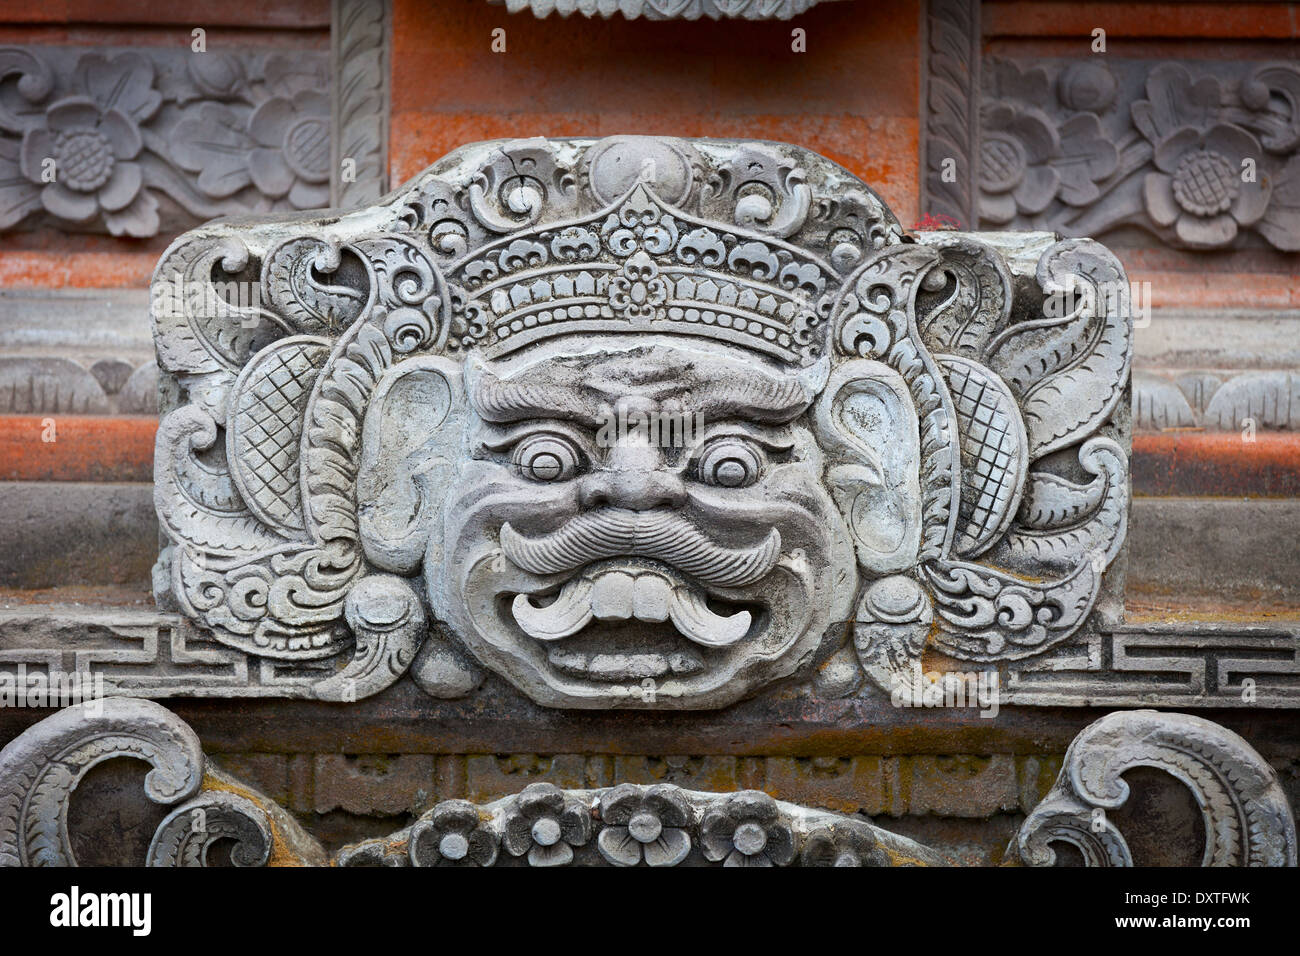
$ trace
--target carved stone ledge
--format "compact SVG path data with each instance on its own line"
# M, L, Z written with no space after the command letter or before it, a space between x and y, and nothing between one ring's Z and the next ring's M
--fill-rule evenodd
M1200 428L1213 431L1255 432L1261 430L1294 430L1300 427L1300 371L1271 369L1241 371L1188 371L1168 373L1147 372L1135 374L1133 386L1134 428L1141 430L1159 430L1175 428Z
M754 790L715 794L663 784L573 790L536 782L519 793L480 805L460 799L442 801L397 834L344 847L328 863L343 866L641 865L806 866L956 865L957 857L882 829L864 818L793 805ZM226 843L233 866L327 865L325 851L283 808L207 763L191 728L153 702L109 697L68 708L27 729L0 752L0 866L77 865L68 815L72 793L96 765L125 756L151 765L143 784L147 798L172 810L159 823L144 860L115 862L151 866L208 866L215 846ZM1214 723L1186 715L1139 711L1112 713L1089 727L1070 745L1061 774L1049 794L1027 817L1009 852L1028 865L1050 865L1057 859L1053 844L1071 844L1089 865L1129 866L1134 862L1125 839L1105 813L1121 809L1130 794L1121 774L1144 765L1163 771L1191 790L1204 817L1204 865L1295 866L1296 838L1292 811L1273 771L1242 739Z

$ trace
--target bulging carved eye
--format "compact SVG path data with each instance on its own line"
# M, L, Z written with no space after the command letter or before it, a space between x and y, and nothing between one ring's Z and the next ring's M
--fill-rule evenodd
M725 487L742 487L750 485L757 481L762 469L764 458L763 454L753 443L737 437L728 437L711 441L698 458L697 471L700 480L707 484Z
M576 474L581 462L581 455L570 440L558 434L548 433L525 437L514 448L511 461L524 477L535 481L548 482L567 480Z

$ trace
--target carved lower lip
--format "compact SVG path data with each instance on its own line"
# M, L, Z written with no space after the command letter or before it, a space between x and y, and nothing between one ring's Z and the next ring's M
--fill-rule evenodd
M681 678L705 670L705 663L697 653L689 649L670 652L632 653L625 654L581 651L561 645L552 645L548 650L547 659L551 666L563 673L603 682L637 682L648 679L655 680L670 674Z
M745 608L722 614L710 607L706 595L674 574L656 569L632 569L605 567L587 570L564 583L552 603L538 606L534 595L517 594L510 607L516 623L525 634L544 642L561 641L581 631L594 621L640 621L648 623L671 622L677 632L695 644L711 648L729 647L742 639L750 630L755 616Z

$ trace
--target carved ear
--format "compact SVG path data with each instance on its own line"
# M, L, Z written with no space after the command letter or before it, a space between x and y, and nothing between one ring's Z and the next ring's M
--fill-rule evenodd
M466 404L459 364L443 358L429 357L404 362L385 373L375 389L364 420L358 487L359 530L367 559L380 568L407 576L417 571L437 520L442 495L451 483L462 437Z
M866 571L878 575L907 570L915 565L921 530L922 506L919 483L920 446L918 421L908 388L901 377L887 366L871 360L855 359L838 366L833 372L814 409L814 419L822 446L827 452L826 483L853 536L859 563Z

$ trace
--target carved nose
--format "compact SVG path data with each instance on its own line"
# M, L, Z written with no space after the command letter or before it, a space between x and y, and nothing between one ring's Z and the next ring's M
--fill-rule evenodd
M605 468L585 477L580 487L580 497L583 507L590 508L605 506L623 508L630 510L647 510L666 507L677 508L686 502L686 489L680 478L662 467L662 459L657 449L646 447L617 447L612 449Z

